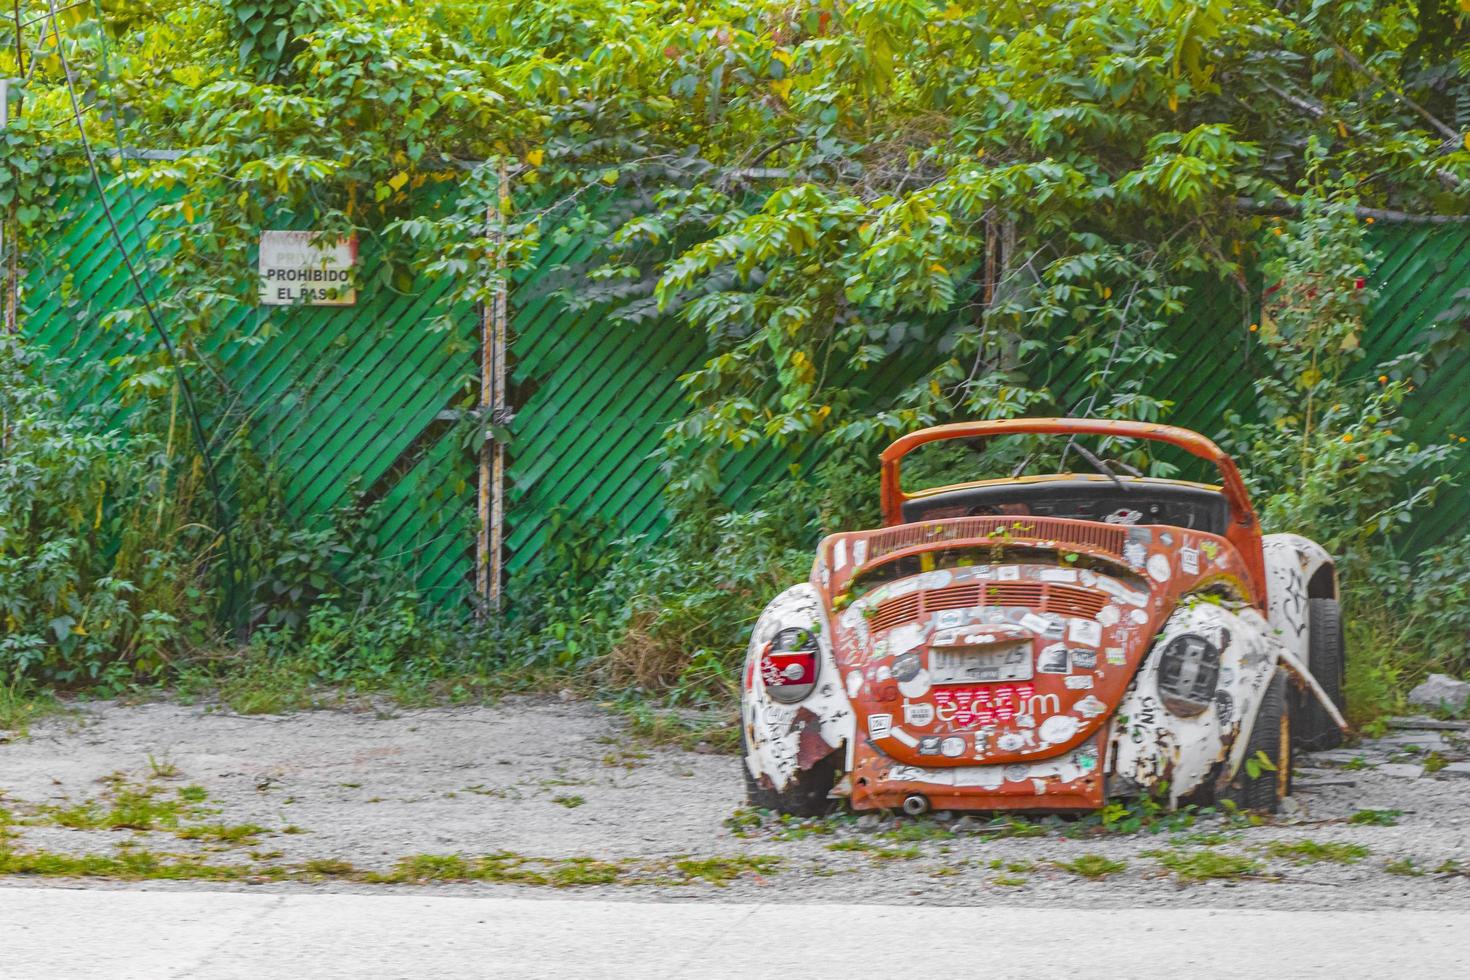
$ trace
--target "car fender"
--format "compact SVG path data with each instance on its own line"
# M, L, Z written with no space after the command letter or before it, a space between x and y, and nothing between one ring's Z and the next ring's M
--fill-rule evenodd
M831 646L831 628L817 592L810 584L802 583L783 591L766 606L753 629L743 672L742 716L747 748L745 763L754 778L769 781L774 788L782 791L798 771L809 768L845 744L850 758L854 733L854 711L841 683ZM781 630L793 627L812 631L818 646L818 671L814 688L803 700L788 705L768 696L758 665L764 650Z
M1280 646L1265 618L1255 608L1241 604L1238 608L1186 597L1168 618L1118 708L1110 735L1110 774L1116 779L1112 786L1131 792L1152 792L1167 781L1171 806L1217 776L1230 779L1242 763L1250 731L1279 658ZM1203 636L1219 649L1219 674L1211 707L1185 718L1166 707L1160 683L1163 655L1170 642L1187 632Z
M1315 542L1300 535L1283 533L1263 536L1262 543L1266 568L1268 621L1282 643L1303 663L1307 662L1309 647L1309 599L1337 597L1335 566L1329 553Z

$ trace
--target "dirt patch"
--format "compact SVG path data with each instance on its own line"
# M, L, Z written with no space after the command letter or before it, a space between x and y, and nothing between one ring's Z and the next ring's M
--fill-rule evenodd
M213 705L91 703L33 726L29 737L0 745L0 852L13 855L5 884L33 883L41 875L93 876L96 880L178 878L167 887L374 888L415 887L467 893L526 893L551 887L596 897L849 902L1251 906L1316 908L1457 907L1470 897L1470 754L1458 733L1401 731L1361 746L1299 759L1294 802L1283 817L1253 827L1215 817L1153 822L1135 834L1105 833L1100 826L1059 821L1020 825L849 816L809 823L781 823L744 811L738 759L638 744L617 717L588 702L510 698L489 707L400 710L384 705L277 716L238 716Z

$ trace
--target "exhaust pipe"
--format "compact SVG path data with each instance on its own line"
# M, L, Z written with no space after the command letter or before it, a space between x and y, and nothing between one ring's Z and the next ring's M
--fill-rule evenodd
M930 801L923 794L911 794L904 799L902 806L904 813L912 817L917 817L926 814L930 808Z

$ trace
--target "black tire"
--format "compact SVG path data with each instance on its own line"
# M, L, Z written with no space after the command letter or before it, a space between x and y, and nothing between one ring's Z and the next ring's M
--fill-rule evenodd
M746 797L750 806L792 816L813 817L826 815L835 808L836 801L827 797L837 780L842 753L838 749L807 770L799 770L785 788L779 791L769 786L763 786L751 773L745 760L748 752L744 724L742 720L740 766L745 779Z
M1279 668L1268 684L1248 740L1247 748L1240 769L1224 790L1217 794L1217 799L1231 801L1237 809L1274 813L1284 797L1290 793L1292 758L1290 716L1286 709L1287 678ZM1275 767L1275 771L1261 766L1256 776L1251 776L1247 763L1260 758L1262 753Z
M1345 710L1345 649L1339 604L1337 599L1309 599L1309 646L1308 669L1340 711ZM1335 749L1343 743L1343 734L1314 693L1303 686L1293 684L1289 695L1293 748L1301 753Z

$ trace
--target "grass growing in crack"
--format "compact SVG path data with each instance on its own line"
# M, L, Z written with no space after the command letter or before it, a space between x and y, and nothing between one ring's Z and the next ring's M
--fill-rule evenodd
M1311 840L1289 842L1285 841L1272 841L1265 845L1265 850L1268 855L1274 858L1290 860L1298 864L1306 864L1322 862L1345 864L1355 863L1369 855L1370 851L1365 845L1336 842L1323 843Z
M1205 849L1196 851L1183 851L1177 850L1149 852L1166 869L1183 883L1196 883L1213 880L1232 880L1260 874L1263 869L1259 861L1248 857Z
M1123 871L1127 866L1125 861L1115 860L1096 854L1086 854L1067 862L1057 862L1056 867L1082 877L1093 879L1099 879Z
M1035 863L1030 861L1006 861L999 859L993 859L987 865L990 870L1004 870L1016 874L1033 872L1036 867Z
M1003 887L1016 887L1023 886L1027 883L1027 879L1023 877L1010 875L1000 875L991 880L992 884Z
M177 790L180 799L187 803L202 803L208 800L207 792L204 787L197 785L188 785Z
M1396 809L1366 809L1358 811L1348 818L1348 823L1355 825L1388 826L1396 826L1403 811Z
M159 800L151 787L136 788L120 786L114 789L110 806L103 806L91 801L66 807L46 807L41 809L40 814L56 825L77 830L148 830L177 828L180 818L188 812L179 799Z
M0 850L0 874L61 877L107 878L121 880L234 880L250 877L285 877L284 869L238 865L214 865L188 858L162 854L144 850L129 850L117 855L70 855L45 852L21 852Z
M345 860L325 858L309 860L302 865L302 869L306 874L329 877L351 877L359 873L355 866Z
M781 858L764 856L736 856L701 859L682 858L674 860L674 869L690 880L701 880L720 886L726 885L743 874L750 873L761 875L774 873L780 869Z
M1389 874L1404 876L1422 876L1425 872L1417 866L1412 858L1401 858L1384 864L1384 871Z
M155 778L164 779L176 778L180 773L178 766L165 756L159 759L150 753L147 757L147 761L151 775Z
M569 809L573 809L584 805L586 801L585 798L579 795L563 795L552 798L552 802Z
M174 835L183 840L207 841L236 844L253 844L257 836L269 832L266 828L252 824L230 825L215 823L179 828Z
M1449 760L1443 756L1437 751L1431 751L1426 755L1422 761L1425 772L1430 773L1436 773L1443 769L1449 764Z

